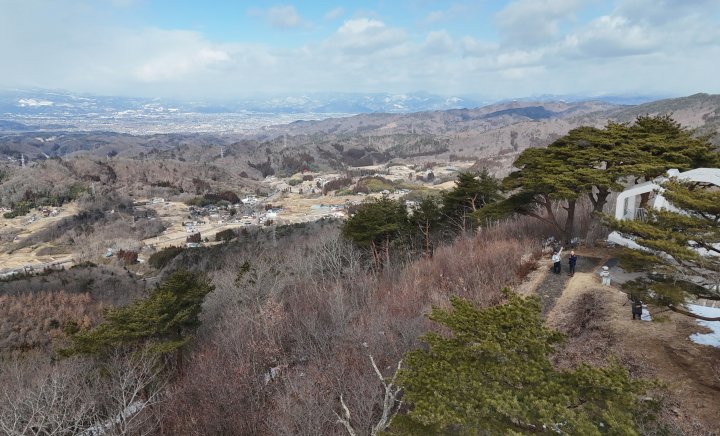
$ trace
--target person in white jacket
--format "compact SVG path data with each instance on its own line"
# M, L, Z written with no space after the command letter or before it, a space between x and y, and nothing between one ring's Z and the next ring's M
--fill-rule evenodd
M608 266L604 266L603 265L602 270L599 274L602 280L602 285L605 286L609 286L611 283L611 278L609 268Z
M553 271L556 275L561 273L561 256L562 248L560 248L559 251L555 252L552 256L553 267Z

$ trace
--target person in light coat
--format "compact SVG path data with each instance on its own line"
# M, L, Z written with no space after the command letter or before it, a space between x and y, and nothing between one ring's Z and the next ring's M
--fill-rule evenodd
M552 255L553 268L553 272L556 274L560 274L561 272L561 256L562 248L560 248L560 250L556 252Z
M602 285L605 286L610 286L611 282L611 277L608 266L603 266L600 275L602 281Z

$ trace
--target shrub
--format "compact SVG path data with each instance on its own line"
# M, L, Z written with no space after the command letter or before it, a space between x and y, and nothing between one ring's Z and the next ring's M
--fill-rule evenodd
M215 237L215 241L222 241L226 242L230 241L236 237L235 231L231 229L227 229L216 233Z
M167 265L170 261L182 252L184 248L175 246L171 246L163 249L157 252L150 256L148 263L155 268L161 269Z
M138 253L134 251L128 250L119 250L116 255L118 259L120 259L124 264L129 265L136 264L138 259Z

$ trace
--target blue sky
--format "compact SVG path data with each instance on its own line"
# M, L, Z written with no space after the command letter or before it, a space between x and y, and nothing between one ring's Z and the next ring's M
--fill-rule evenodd
M244 1L98 0L0 0L0 51L3 55L3 66L0 70L0 87L41 87L100 94L172 97L190 99L220 99L262 94L301 94L311 92L401 92L423 91L443 95L470 95L489 98L506 98L545 94L645 94L684 95L696 92L720 93L720 0L556 0L456 1L422 0L272 2Z

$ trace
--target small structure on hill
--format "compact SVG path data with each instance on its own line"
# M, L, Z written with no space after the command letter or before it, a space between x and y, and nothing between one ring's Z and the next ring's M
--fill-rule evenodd
M662 184L671 178L675 178L680 181L686 181L714 185L720 188L720 168L699 168L680 173L677 169L668 170L666 177L659 177L654 180L630 187L618 195L616 202L615 219L620 220L645 220L647 208L640 207L641 199L644 195L648 196L647 206L658 210L662 209L672 211L681 212L668 201L663 195ZM608 237L608 242L634 249L644 249L631 239L624 237L617 232L612 232ZM706 249L701 254L706 255Z

